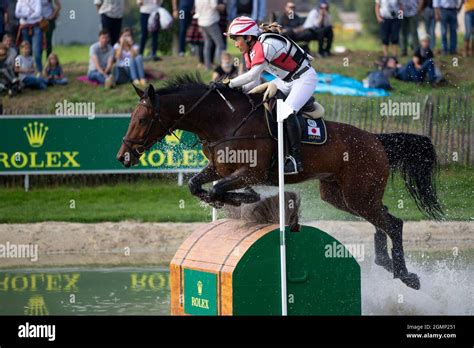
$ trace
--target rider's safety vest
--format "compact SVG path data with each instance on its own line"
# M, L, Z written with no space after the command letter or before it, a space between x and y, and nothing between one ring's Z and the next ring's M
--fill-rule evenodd
M269 63L269 72L283 80L287 80L293 76L302 66L308 63L314 59L292 40L284 36L273 33L264 33L258 37L257 41L252 48L250 52L244 55L247 68L250 69L254 66L259 65L266 61Z

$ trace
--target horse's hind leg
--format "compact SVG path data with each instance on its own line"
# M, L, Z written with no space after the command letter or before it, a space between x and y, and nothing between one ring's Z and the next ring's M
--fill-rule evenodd
M350 209L345 203L341 188L336 181L321 180L320 187L320 191L321 199L341 210L356 216L360 216L357 212ZM376 232L374 236L375 258L375 263L383 267L389 272L393 272L393 265L387 250L387 234L379 228L376 227ZM384 206L384 210L388 211L388 207Z
M376 231L374 235L375 260L375 264L384 267L388 272L393 272L393 263L389 256L388 252L387 243L387 235L384 231L377 227L375 227ZM384 205L384 210L388 212L388 208Z
M403 221L389 214L382 203L383 189L376 185L373 186L369 185L365 186L366 192L360 190L360 185L358 188L352 182L345 185L343 191L344 198L348 208L357 212L357 214L375 226L378 232L384 232L391 238L393 247L392 252L393 270L394 278L398 278L409 287L416 289L420 289L420 282L418 276L413 273L409 273L406 266L403 247ZM381 237L375 237L380 238L379 243L382 246L384 241ZM358 180L361 178L353 177L350 180ZM353 190L355 186L358 190Z

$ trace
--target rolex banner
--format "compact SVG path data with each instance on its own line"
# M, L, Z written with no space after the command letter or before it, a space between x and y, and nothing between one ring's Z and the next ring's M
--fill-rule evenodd
M91 119L86 117L56 116L33 117L29 116L0 116L0 174L6 175L10 174L71 173L97 172L102 173L127 173L149 171L175 172L184 171L196 171L208 164L195 135L178 130L174 133L178 136L168 136L141 157L139 165L129 169L125 168L115 159L128 127L130 116L123 116L97 116Z

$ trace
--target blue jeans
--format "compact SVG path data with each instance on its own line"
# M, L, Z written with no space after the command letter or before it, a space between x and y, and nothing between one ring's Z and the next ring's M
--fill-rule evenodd
M49 85L67 85L68 83L68 79L65 77L58 79L51 79L47 81Z
M443 53L448 53L452 54L456 52L457 46L457 27L458 23L457 18L457 9L446 9L440 8L441 16L441 21L442 43L442 49ZM450 44L448 49L448 41L447 37L448 31L449 29Z
M32 76L26 76L22 81L23 85L26 87L34 89L38 89L43 90L47 88L47 83L43 78L39 78Z
M473 35L474 25L474 10L470 11L465 13L465 29L464 40L466 41L470 41Z
M97 82L102 85L105 84L106 77L104 77L104 75L97 71L90 71L88 75L88 79L91 81Z
M179 19L179 53L184 53L186 49L186 32L190 25L192 20L192 16L191 9L180 9L179 14L180 17L183 13L183 19Z
M142 56L139 55L130 61L130 65L121 67L119 66L114 66L114 76L117 84L127 83L131 81L145 79L145 74L143 60Z
M32 48L32 50L35 61L36 68L38 72L42 73L43 68L42 63L42 42L43 34L38 24L33 27L31 35L30 34L30 29L26 28L22 30L22 39L29 42Z
M426 32L430 37L430 49L433 50L436 45L436 41L435 28L436 27L435 14L434 9L428 7L424 9L423 14L423 18Z
M143 55L148 37L149 34L148 29L148 20L150 16L150 14L141 13L140 17L141 31L140 51L140 55ZM152 39L152 56L155 57L157 53L158 47L158 31L151 33Z
M428 81L432 82L436 80L435 69L434 63L432 59L428 59L421 65L421 69L417 70L412 60L404 67L400 69L397 73L396 77L401 80L409 82L423 82L426 74L428 77Z

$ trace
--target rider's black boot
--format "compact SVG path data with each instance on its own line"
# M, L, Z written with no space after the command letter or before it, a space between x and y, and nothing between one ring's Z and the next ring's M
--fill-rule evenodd
M284 170L285 174L297 174L303 172L303 167L301 155L301 132L295 112L284 121L285 128L289 143L289 148L291 155L286 159Z

